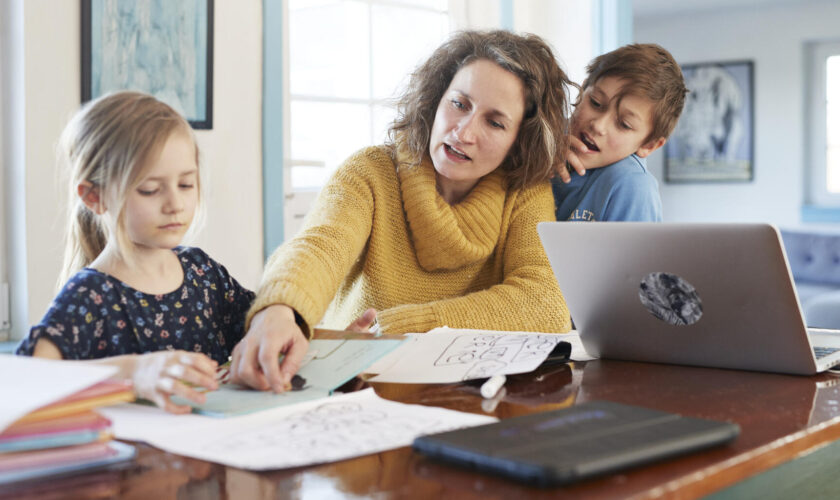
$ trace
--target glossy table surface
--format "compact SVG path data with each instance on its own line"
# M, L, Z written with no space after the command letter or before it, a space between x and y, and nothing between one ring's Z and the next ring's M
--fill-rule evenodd
M251 472L170 454L140 443L136 460L124 466L67 477L2 487L0 498L151 498L158 500L181 498L324 498L328 497L425 498L433 497L482 498L554 497L575 498L694 498L706 495L826 445L840 437L840 378L829 374L807 377L618 361L600 360L541 369L533 373L509 377L503 398L484 401L473 384L434 385L371 384L380 396L388 399L487 414L503 418L564 407L594 400L609 400L693 416L733 422L741 425L741 435L729 445L565 487L540 489L435 462L416 453L407 447L336 463L270 472ZM354 380L352 390L367 384Z

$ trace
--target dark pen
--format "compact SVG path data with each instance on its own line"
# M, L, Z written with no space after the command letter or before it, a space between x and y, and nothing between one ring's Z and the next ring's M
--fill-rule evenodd
M548 367L566 363L569 361L571 352L571 344L566 341L559 341L549 354L547 358L541 363L539 367Z

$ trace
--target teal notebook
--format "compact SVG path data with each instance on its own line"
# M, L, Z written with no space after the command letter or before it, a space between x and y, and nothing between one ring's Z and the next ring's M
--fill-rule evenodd
M336 389L363 371L377 360L394 349L402 343L402 339L349 340L315 339L309 343L309 350L304 359L304 365L297 373L307 381L302 389L278 394L268 391L257 391L233 384L222 384L218 390L206 393L207 398L204 404L196 405L181 398L173 397L172 400L178 404L189 404L194 407L193 412L216 417L226 417L245 414L279 406L287 405L329 396Z
M103 429L76 429L57 433L38 435L31 435L23 436L17 439L7 439L0 443L0 453L26 451L82 444L97 441L102 437Z

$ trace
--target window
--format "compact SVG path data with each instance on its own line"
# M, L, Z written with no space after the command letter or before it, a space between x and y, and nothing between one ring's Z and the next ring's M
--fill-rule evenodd
M809 156L811 176L811 202L817 205L840 207L840 42L813 44L810 51L812 96L809 105L809 131L806 146Z
M447 0L288 0L288 62L287 103L284 181L286 195L284 229L286 239L294 235L317 192L335 169L353 152L366 146L384 143L388 126L395 116L392 100L405 82L406 76L447 37L452 27Z
M826 76L825 80L826 96L826 119L825 123L826 137L826 155L825 164L827 171L828 190L833 194L840 193L840 52L826 58Z

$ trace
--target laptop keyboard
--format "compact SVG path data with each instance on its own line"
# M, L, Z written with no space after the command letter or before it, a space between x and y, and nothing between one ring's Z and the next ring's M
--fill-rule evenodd
M840 347L836 347L814 346L813 349L816 359L820 359L828 356L840 350ZM835 338L840 337L840 330L836 329L832 329L808 327L807 328L809 335L818 335L820 334L834 336ZM812 343L815 339L812 336Z
M817 359L819 359L830 355L840 350L840 348L830 347L813 347L813 350Z

